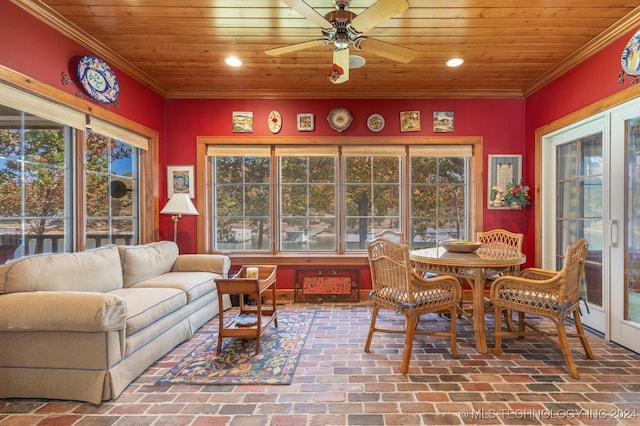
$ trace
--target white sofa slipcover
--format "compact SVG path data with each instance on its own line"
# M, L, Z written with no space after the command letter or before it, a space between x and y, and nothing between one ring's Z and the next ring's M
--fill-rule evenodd
M228 256L207 254L179 255L175 242L162 241L136 246L106 246L84 252L36 255L17 259L0 266L0 398L37 398L79 400L95 403L115 398L141 373L178 344L189 339L198 328L219 313L215 278L227 276L231 264ZM224 301L225 310L231 306L228 295Z

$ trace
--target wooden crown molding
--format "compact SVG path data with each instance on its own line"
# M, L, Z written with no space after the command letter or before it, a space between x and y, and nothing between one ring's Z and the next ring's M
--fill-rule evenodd
M543 75L543 76L524 89L524 93L525 97L529 96L549 83L587 59L610 44L624 34L637 26L640 21L640 6L639 6L620 20L606 30L601 33L584 46L566 58L556 66Z
M10 0L15 4L43 22L97 55L155 92L163 96L167 95L167 88L162 84L152 77L132 64L109 47L100 42L72 23L45 4L39 0Z

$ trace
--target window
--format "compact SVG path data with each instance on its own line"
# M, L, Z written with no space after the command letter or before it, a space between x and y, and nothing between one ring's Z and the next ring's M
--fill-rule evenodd
M344 156L345 194L344 198L345 210L345 245L346 251L361 251L366 249L366 240L386 229L397 230L401 229L401 168L405 150L401 147L390 150L386 149L373 150L369 147L344 147L343 152Z
M67 127L15 109L0 105L2 124L0 128L0 236L2 243L1 264L8 259L34 253L61 252L69 250L72 240L70 216L68 212L68 201L65 195L70 187L71 176L68 165L72 157L70 153L75 134Z
M141 218L138 212L141 197L140 184L140 157L148 164L149 157L141 154L148 149L148 138L97 117L90 117L77 110L7 85L0 80L0 264L13 258L32 254L83 250L111 243L122 244L134 244L141 240ZM94 133L85 128L94 123Z
M469 238L476 226L474 197L480 197L472 177L473 145L437 146L404 146L400 145L360 146L248 146L206 145L210 174L209 178L212 204L206 215L210 220L212 247L215 251L280 253L317 252L342 254L363 252L366 248L366 241L385 229L405 232L413 248L433 247L443 240L453 238Z
M309 251L335 251L337 247L336 197L337 175L337 148L307 149L276 147L276 155L279 161L279 166L280 248L282 252Z
M221 149L216 155L211 157L213 178L214 222L213 232L214 250L235 251L270 251L272 239L271 202L271 158L269 149L259 148L236 147L232 149Z
M469 146L463 147L431 146L429 147L411 147L410 154L411 231L412 239L412 244L414 248L434 247L441 241L449 239L466 239L473 235L470 231L470 199L469 194L472 189L470 180L470 161L472 152Z
M137 167L138 149L112 138L92 132L87 132L85 163L86 199L86 235L85 243L87 248L93 248L108 244L132 244L137 242L137 191Z

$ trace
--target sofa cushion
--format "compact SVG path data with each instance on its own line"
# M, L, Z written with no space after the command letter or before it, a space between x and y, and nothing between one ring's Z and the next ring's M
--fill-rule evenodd
M170 271L179 253L178 247L176 243L171 241L160 241L137 246L119 246L121 258L123 274L123 283L124 287L128 287L134 284L154 277Z
M46 331L69 332L95 332L120 330L124 328L127 315L127 307L122 298L110 293L84 292L55 292L51 291L37 292L20 292L3 295L0 299L0 331Z
M228 272L231 266L231 261L228 256L217 254L182 254L177 257L172 269L173 272L196 272L205 271L219 274L223 277L227 277Z
M187 296L187 303L191 303L204 295L216 290L214 279L222 275L206 272L170 272L135 284L131 288L171 288L178 289L185 292Z
M114 244L98 248L81 252L71 253L59 253L36 255L20 258L0 266L0 288L3 293L43 291L73 291L106 292L123 287L121 263L118 249Z
M115 290L109 293L122 297L127 307L126 336L129 336L145 328L164 317L178 310L186 305L186 294L180 290L169 288L127 288L125 289Z

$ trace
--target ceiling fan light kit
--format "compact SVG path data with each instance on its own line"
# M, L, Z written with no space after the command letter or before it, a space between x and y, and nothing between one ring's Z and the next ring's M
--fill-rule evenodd
M329 80L333 83L343 83L349 80L349 70L351 66L351 56L348 49L352 45L355 49L360 50L403 63L410 63L417 53L411 49L364 36L363 34L377 25L403 12L409 8L408 0L378 0L359 15L347 10L352 0L332 0L337 10L327 13L324 17L302 0L280 0L284 3L321 28L323 38L272 49L264 51L268 55L277 56L315 47L333 44L335 48L333 54L333 64L328 72ZM344 70L338 75L337 68ZM363 57L360 67L366 62Z
M350 55L349 58L349 65L350 69L355 69L363 67L366 63L366 59L361 56L355 55Z

